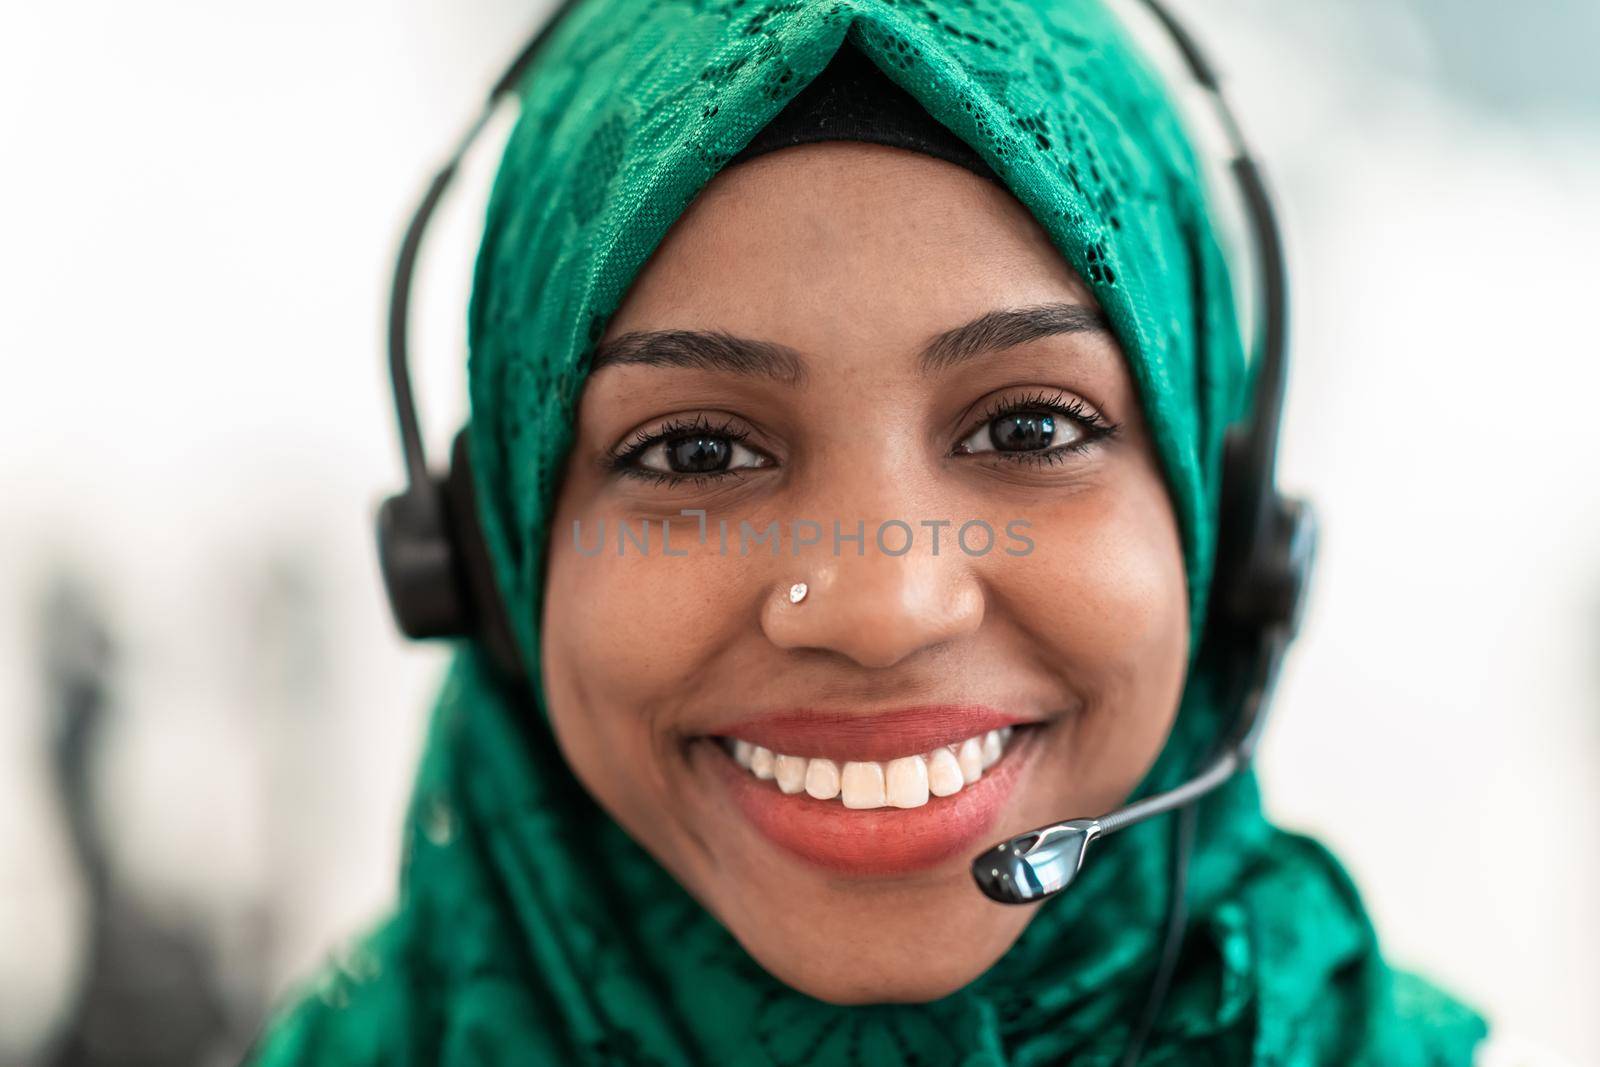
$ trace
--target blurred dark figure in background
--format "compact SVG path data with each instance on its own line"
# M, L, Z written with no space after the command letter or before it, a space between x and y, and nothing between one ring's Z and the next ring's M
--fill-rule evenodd
M91 596L71 578L58 577L51 585L41 609L39 655L48 709L56 733L51 767L86 893L88 932L82 982L54 1043L41 1060L59 1067L178 1067L228 1062L226 1051L240 1047L242 1040L231 1023L201 932L166 922L120 882L95 803L92 768L98 743L116 706L110 696L115 656L107 625Z

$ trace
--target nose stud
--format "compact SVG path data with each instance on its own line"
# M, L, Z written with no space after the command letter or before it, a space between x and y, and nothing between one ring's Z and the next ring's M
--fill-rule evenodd
M808 593L808 587L806 583L802 582L797 582L790 586L788 593L789 600L791 604L799 604L805 599Z

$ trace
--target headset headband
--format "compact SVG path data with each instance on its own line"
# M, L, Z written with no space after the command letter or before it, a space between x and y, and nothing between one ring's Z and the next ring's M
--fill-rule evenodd
M975 858L970 870L979 889L998 903L1035 903L1062 891L1075 880L1091 842L1114 831L1177 810L1172 899L1163 947L1144 1010L1130 1037L1122 1063L1136 1064L1175 970L1185 919L1185 884L1196 819L1194 803L1247 765L1253 756L1284 655L1299 626L1316 543L1316 520L1308 504L1278 494L1274 475L1287 375L1288 285L1281 236L1268 191L1213 69L1192 36L1159 0L1140 0L1175 45L1193 78L1206 92L1230 144L1230 169L1247 221L1257 284L1252 351L1253 391L1246 419L1228 430L1224 443L1219 532L1210 607L1203 638L1222 662L1229 699L1237 703L1238 715L1215 753L1182 784L1092 819L1071 818L1007 839ZM385 583L400 629L411 637L475 635L507 676L525 682L527 677L478 525L465 430L457 435L448 475L438 480L428 469L410 380L408 324L411 285L424 231L466 153L503 97L513 91L542 46L580 0L564 0L492 87L484 107L433 179L404 232L393 278L388 326L388 362L407 478L405 491L385 501L378 514L378 545Z

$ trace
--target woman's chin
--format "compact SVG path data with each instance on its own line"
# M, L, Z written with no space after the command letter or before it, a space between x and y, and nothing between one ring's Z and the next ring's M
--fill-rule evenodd
M925 1003L956 993L984 973L1014 944L1034 912L1033 908L1001 910L992 904L993 913L980 929L957 920L936 919L919 924L916 933L879 935L864 927L844 951L830 941L820 940L797 951L792 944L772 944L758 934L749 941L734 930L752 957L774 977L807 996L839 1006L896 1003Z

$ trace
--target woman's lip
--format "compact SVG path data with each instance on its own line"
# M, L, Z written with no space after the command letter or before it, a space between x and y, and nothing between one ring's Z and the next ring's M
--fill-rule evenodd
M955 855L966 857L985 841L1035 751L1038 729L1017 730L999 761L952 797L934 797L918 808L847 809L838 799L820 801L805 794L784 795L772 780L759 780L735 762L720 744L709 740L695 745L697 763L710 762L706 770L720 779L745 817L767 838L794 855L826 869L848 875L897 875L935 866Z
M886 761L980 736L991 730L1037 721L1026 715L982 705L951 705L911 707L873 714L797 709L751 717L718 730L716 734L743 740L781 754L842 760Z

